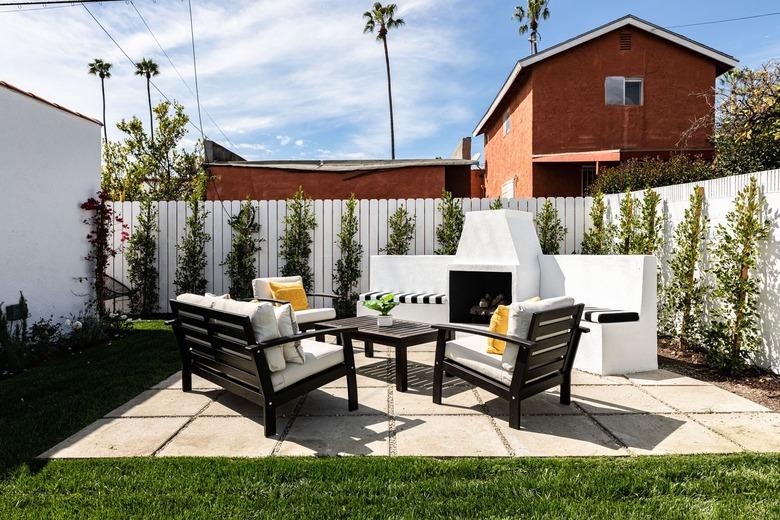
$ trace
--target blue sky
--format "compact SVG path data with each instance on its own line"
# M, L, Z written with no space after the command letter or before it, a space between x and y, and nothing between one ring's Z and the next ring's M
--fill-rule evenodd
M388 112L382 46L363 32L361 15L372 2L340 0L193 0L201 103L226 136L227 140L204 112L205 134L250 159L384 158L389 156ZM527 36L520 37L511 16L515 2L503 0L398 0L398 8L407 25L389 35L396 113L397 154L399 158L449 157L459 137L469 135L517 60L528 54ZM134 76L132 66L81 6L23 12L0 7L0 25L0 78L80 112L100 118L99 80L86 74L86 64L97 56L114 63L113 77L107 84L109 137L118 137L115 121L137 114L146 120L144 80ZM550 0L551 19L542 22L540 50L629 13L665 27L780 11L777 0L744 1L735 11L733 2L669 0ZM160 64L161 75L155 82L169 98L181 101L196 122L195 101L128 2L89 5L92 12L134 60L149 56ZM780 15L734 22L678 28L672 30L737 57L745 67L780 57ZM135 4L187 83L194 89L186 0L135 0ZM191 126L189 142L199 137Z

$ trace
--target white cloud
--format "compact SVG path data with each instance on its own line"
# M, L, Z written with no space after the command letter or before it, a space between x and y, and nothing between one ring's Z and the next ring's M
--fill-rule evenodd
M321 1L235 0L228 3L204 0L193 5L202 107L208 112L235 145L277 139L280 145L334 147L333 156L388 156L389 146L386 82L382 47L370 36L362 35L364 0L332 2L323 10ZM101 111L99 81L86 73L86 64L97 56L114 63L114 75L107 83L107 114L110 136L118 134L114 122L137 114L146 122L146 95L143 78L134 76L132 66L80 5L56 10L0 14L0 46L3 50L3 79L76 110L98 117ZM433 137L455 124L469 130L474 116L460 105L470 86L452 71L475 58L463 40L471 28L448 22L450 16L470 6L467 0L409 0L398 8L408 25L391 33L389 43L392 68L398 146ZM184 103L193 121L198 120L193 94L184 86L129 4L120 3L92 4L89 8L134 60L149 56L159 63L161 74L155 81L165 94ZM187 4L138 0L137 5L190 87L194 90ZM207 135L231 147L204 111L203 124ZM288 134L304 136L294 140Z

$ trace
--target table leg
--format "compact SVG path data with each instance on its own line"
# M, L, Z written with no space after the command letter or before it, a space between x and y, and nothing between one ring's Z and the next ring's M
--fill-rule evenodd
M400 392L406 392L408 387L407 357L407 350L404 346L400 348L396 348L395 363L396 390Z
M373 358L374 356L373 342L368 341L364 341L364 351L365 357L369 358Z

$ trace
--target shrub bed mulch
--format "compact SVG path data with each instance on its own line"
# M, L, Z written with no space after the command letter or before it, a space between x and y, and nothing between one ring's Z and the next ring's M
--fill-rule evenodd
M774 410L780 412L780 377L766 370L755 367L740 377L729 377L706 365L702 352L681 350L673 340L659 338L658 347L659 368L665 369L700 380L708 382Z

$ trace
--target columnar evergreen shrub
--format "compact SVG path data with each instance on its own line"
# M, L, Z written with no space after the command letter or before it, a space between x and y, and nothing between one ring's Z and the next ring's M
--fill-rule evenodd
M158 211L149 197L143 197L140 202L140 210L136 225L129 240L126 255L128 266L128 278L131 285L130 304L132 312L136 314L149 314L158 309L158 273L156 261L156 235L158 231L157 221Z
M615 246L615 253L623 255L633 254L637 247L638 232L637 225L637 201L633 196L630 191L626 191L619 205L619 217L617 231L617 242Z
M661 246L663 221L658 212L658 208L660 204L660 195L651 188L647 188L644 192L639 211L639 228L632 253L646 255L653 255L657 253Z
M361 274L361 259L363 248L358 239L359 224L356 213L357 201L353 194L346 203L344 212L341 218L341 229L337 236L341 255L336 264L333 280L335 285L334 292L342 298L335 302L336 311L339 317L345 317L354 316L358 297L357 289Z
M411 216L404 205L399 205L395 212L391 216L388 220L390 231L386 247L382 251L389 255L405 255L409 253L411 241L414 237L416 224L415 217Z
M280 256L286 260L281 272L283 276L301 276L306 292L313 291L314 276L310 265L310 259L312 251L312 232L316 227L316 222L313 210L313 202L306 195L300 186L291 199L287 199L287 214L284 220L285 226L285 233L280 242Z
M453 255L456 253L459 240L463 229L465 218L461 201L454 199L451 192L443 190L440 203L438 208L441 213L442 220L436 229L436 237L440 247L434 252L438 255Z
M761 243L769 237L771 222L764 217L765 200L758 187L756 180L753 176L746 187L739 192L735 199L733 208L726 216L726 223L716 227L716 241L713 251L713 265L712 270L716 284L714 294L718 301L705 344L710 363L728 373L737 374L743 371L754 354L762 346L759 325L758 300L760 292L760 285L755 273Z
M185 222L185 230L181 241L177 246L179 257L174 281L178 294L187 293L204 294L207 283L205 276L207 261L205 248L211 237L205 230L205 220L208 213L200 200L191 200L189 204L190 213Z
M685 211L683 220L675 229L674 240L676 247L670 260L669 265L672 274L671 285L667 288L669 301L675 316L676 334L682 346L687 347L700 344L702 336L705 316L704 307L705 286L702 280L704 273L702 262L708 231L708 219L704 210L705 201L703 188L699 186L695 188L690 198L690 205Z
M228 220L232 232L231 249L222 265L227 267L226 271L230 281L230 286L229 290L231 297L235 299L252 297L252 292L251 282L257 275L255 264L255 254L261 250L262 239L257 238L261 226L256 221L255 210L250 201L246 200L241 205L239 212Z
M492 210L497 210L504 209L503 207L503 203L501 198L497 198L490 202L489 209Z
M607 209L602 192L596 192L593 197L593 203L589 214L592 222L592 227L585 234L581 246L581 253L592 255L606 255L612 253L615 230L615 226L608 220Z
M544 255L554 255L560 253L560 245L566 234L566 229L562 224L557 210L550 199L546 199L541 209L534 219L542 252Z

